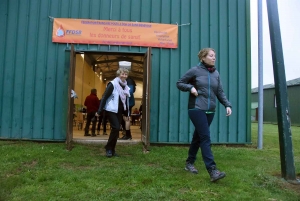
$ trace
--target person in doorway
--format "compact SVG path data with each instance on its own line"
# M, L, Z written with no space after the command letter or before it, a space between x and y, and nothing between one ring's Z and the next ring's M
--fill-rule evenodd
M91 93L90 95L86 97L84 104L87 108L87 118L86 123L85 132L84 136L96 136L95 131L96 125L96 121L94 120L93 122L92 119L95 119L95 114L97 111L99 107L99 100L97 96L97 90L95 89L91 89ZM92 122L92 135L89 134L90 124Z
M132 125L135 125L136 124L136 120L138 120L140 115L140 113L138 109L136 107L132 113Z
M103 111L103 117L102 121L103 129L103 135L107 135L106 130L107 122L108 122L106 113L107 112Z
M215 67L216 56L215 55L215 50L211 48L203 48L198 54L200 62L197 66L190 68L177 82L177 88L182 91L190 92L188 106L188 114L190 119L195 127L195 129L186 161L185 171L186 170L197 175L198 171L194 166L194 165L199 147L201 148L202 158L206 168L210 176L210 180L213 182L226 177L225 173L218 170L214 158L211 148L210 130L209 128L215 114L216 102L216 97L225 107L227 116L231 115L232 111L231 108L231 104L225 96L221 83L219 73Z
M100 130L103 119L103 110L101 114L99 114L98 118L97 131L97 135L100 135ZM101 100L100 98L99 105L101 104ZM103 123L103 127L104 129L104 125Z
M130 94L126 79L127 79L129 71L125 68L119 68L116 73L117 77L108 83L107 87L102 97L102 100L96 115L99 116L104 109L109 121L111 126L111 132L107 143L105 147L106 151L106 156L108 157L117 156L115 149L117 141L119 134L122 117L123 115L129 118L129 100Z
M132 138L130 127L130 118L132 109L135 104L135 101L134 94L136 90L136 84L134 80L130 77L129 77L126 79L128 87L130 88L129 93L130 91L129 104L129 117L125 116L123 118L122 123L122 127L124 131L125 129L125 135L121 138L119 139L126 140L131 140Z

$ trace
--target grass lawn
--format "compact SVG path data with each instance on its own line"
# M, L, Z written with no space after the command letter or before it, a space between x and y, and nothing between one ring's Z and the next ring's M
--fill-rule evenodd
M225 178L212 184L202 162L200 153L195 165L199 171L197 175L186 172L184 168L188 147L178 146L152 146L150 152L145 155L142 151L142 145L117 145L117 151L120 157L106 158L103 145L82 145L76 144L72 151L65 151L65 143L46 143L15 141L0 141L0 201L25 200L29 201L54 200L130 200L170 200L174 201L213 200L258 200L287 201L300 200L300 185L292 185L282 179L279 153L278 130L277 125L264 124L264 142L263 150L257 150L257 123L252 123L252 145L236 146L217 145L212 147L218 167L227 174ZM298 178L300 178L300 127L292 127L294 161Z

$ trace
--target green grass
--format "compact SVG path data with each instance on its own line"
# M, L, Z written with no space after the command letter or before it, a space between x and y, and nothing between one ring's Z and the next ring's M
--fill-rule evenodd
M0 200L6 201L15 200L39 201L44 200L145 200L172 200L176 201L185 200L189 201L198 200L283 200L300 200L300 185L291 185L280 177L281 173L277 125L264 124L264 145L263 150L256 150L257 123L253 123L252 128L252 139L253 145L237 146L226 146L218 145L212 147L218 167L227 173L226 178L215 183L211 183L202 161L200 152L196 165L200 173L196 175L184 171L184 165L187 154L188 147L168 146L152 146L150 152L145 155L142 151L142 145L116 145L120 158L105 158L103 145L82 145L76 144L72 151L66 151L64 143L43 143L19 141L0 141ZM298 178L300 166L300 127L292 127L294 160Z

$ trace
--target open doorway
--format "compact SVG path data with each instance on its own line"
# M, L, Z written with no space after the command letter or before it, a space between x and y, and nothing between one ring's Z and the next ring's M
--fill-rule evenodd
M86 116L84 108L84 103L86 96L88 96L93 88L97 90L97 95L100 100L101 98L109 81L110 81L116 77L116 72L120 66L127 67L130 71L129 76L136 82L136 90L134 94L135 100L135 104L132 109L133 110L143 110L143 115L137 115L132 111L131 120L131 125L130 127L132 135L134 141L143 141L146 146L149 140L149 95L150 87L149 83L150 67L151 49L150 47L146 53L133 53L111 52L78 51L76 51L75 57L73 78L74 88L73 88L76 93L78 98L70 100L74 102L73 125L71 137L72 139L89 140L107 140L109 136L110 130L110 126L108 122L104 125L102 121L99 133L97 131L98 121L96 127L96 133L100 135L95 136L97 137L84 136L84 132ZM131 64L123 66L123 62ZM104 131L108 134L108 135L104 135ZM122 137L122 132L120 132L120 137ZM106 126L106 131L105 131L104 126ZM147 104L143 104L144 101Z

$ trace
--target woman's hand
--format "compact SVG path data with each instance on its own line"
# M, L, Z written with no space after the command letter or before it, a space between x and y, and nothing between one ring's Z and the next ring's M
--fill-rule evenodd
M192 87L190 92L195 96L198 96L198 94L197 90L193 87Z
M231 108L230 107L226 107L226 116L230 116L232 112Z

